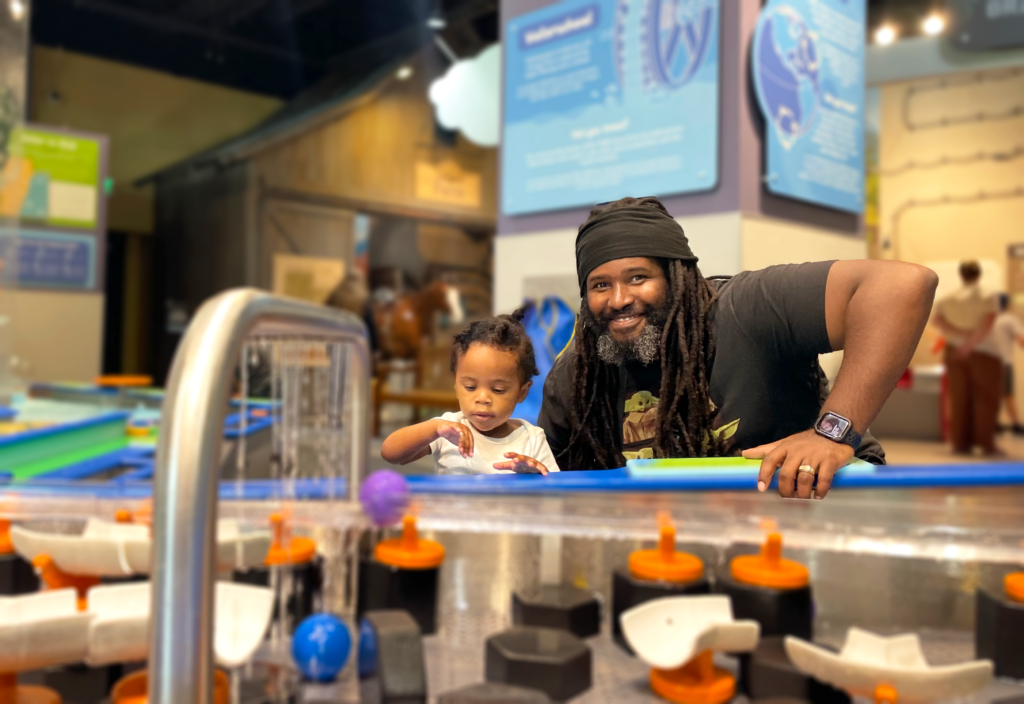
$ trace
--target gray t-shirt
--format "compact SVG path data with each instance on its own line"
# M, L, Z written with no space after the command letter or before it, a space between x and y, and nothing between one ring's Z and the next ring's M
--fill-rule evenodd
M715 428L727 442L728 451L734 454L812 428L825 397L823 377L817 355L832 352L825 320L825 288L832 261L778 266L742 273L721 283L712 322L716 354L710 378L710 395L715 407ZM620 367L618 388L607 390L617 395L622 421L621 449L625 459L652 456L660 389L660 364L630 364ZM572 431L570 412L576 348L570 347L558 360L546 380L538 425L545 430L552 450L562 470L590 468L568 466L565 454ZM856 456L877 464L884 464L884 451L869 435Z

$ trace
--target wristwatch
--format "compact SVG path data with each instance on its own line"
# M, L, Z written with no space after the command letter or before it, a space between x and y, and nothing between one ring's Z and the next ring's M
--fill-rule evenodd
M833 412L824 412L819 417L814 425L814 431L819 435L835 442L848 445L856 451L862 443L862 437L856 433L850 420Z

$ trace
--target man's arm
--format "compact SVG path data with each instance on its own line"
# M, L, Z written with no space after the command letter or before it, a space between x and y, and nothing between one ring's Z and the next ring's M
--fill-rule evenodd
M938 281L937 275L929 269L911 264L887 261L840 261L830 267L825 290L825 314L828 337L833 350L844 350L843 362L830 395L823 408L850 419L856 432L863 435L894 388L913 355L928 318ZM776 468L780 468L779 491L785 497L810 498L814 480L814 474L796 471L799 466L808 465L817 471L816 498L823 498L829 489L833 474L853 456L853 448L820 437L811 429L774 443L745 451L744 457L762 459L758 490L766 489Z

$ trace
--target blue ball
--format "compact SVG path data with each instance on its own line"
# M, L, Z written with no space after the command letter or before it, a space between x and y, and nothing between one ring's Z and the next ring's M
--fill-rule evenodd
M351 650L352 640L349 630L339 618L331 614L314 614L303 620L295 632L292 641L292 655L298 669L306 679L318 682L329 682L335 679L346 664Z
M358 655L358 673L360 679L367 679L373 677L376 673L377 668L378 650L376 634L369 622L364 618L360 625Z

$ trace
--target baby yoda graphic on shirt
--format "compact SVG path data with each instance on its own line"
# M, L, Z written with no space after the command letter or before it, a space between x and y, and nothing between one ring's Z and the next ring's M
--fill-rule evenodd
M623 455L626 460L635 459L654 459L653 446L657 431L657 415L659 400L651 392L645 390L635 393L625 401L623 420ZM739 418L712 431L713 435L728 440L734 436L739 425Z

